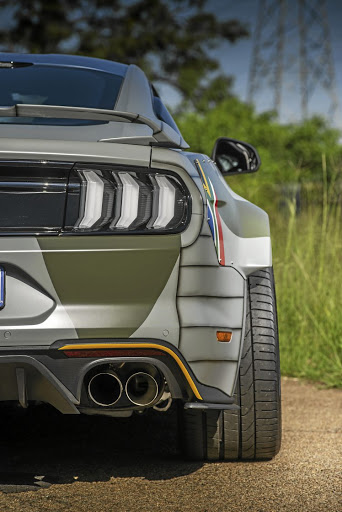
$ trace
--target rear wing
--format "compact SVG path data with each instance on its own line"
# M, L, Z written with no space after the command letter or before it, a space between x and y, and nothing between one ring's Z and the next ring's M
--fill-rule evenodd
M71 119L88 120L108 122L130 122L136 124L142 124L148 126L152 130L155 141L155 145L176 148L185 149L189 147L181 135L163 121L156 119L154 120L136 113L125 112L112 110L81 107L46 105L17 104L9 107L0 107L0 117L22 117L60 119ZM108 138L106 139L100 139L99 142L118 142L115 138Z

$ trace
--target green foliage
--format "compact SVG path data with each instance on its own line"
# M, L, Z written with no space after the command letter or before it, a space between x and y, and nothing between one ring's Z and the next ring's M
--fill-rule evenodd
M0 31L0 51L22 51L34 53L74 53L138 65L143 68L151 80L165 82L176 88L181 94L184 106L195 106L202 110L211 106L229 94L231 80L220 73L219 62L210 51L225 41L233 42L248 35L247 29L236 20L221 20L213 13L206 10L204 0L138 0L131 2L115 0L17 0L11 4L5 0L0 0L0 16L8 15L9 23Z
M318 117L313 118L298 124L292 124L282 125L277 122L275 114L271 113L257 114L252 106L248 105L233 97L229 97L218 105L204 113L184 112L177 115L177 122L192 151L198 151L210 155L212 151L215 140L221 136L233 137L253 144L259 151L262 162L260 173L256 176L242 176L229 178L235 183L252 185L256 182L261 183L279 183L319 179L321 175L321 169L322 153L328 155L331 162L335 164L340 163L342 159L342 151L339 142L340 132L329 127L326 121Z

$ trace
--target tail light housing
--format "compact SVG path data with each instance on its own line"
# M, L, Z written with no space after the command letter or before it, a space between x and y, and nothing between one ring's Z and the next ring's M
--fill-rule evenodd
M116 169L79 166L72 170L68 186L64 232L71 234L113 234L136 233L140 234L173 233L183 231L188 224L191 211L191 197L184 183L176 174L160 171L147 171L139 169Z

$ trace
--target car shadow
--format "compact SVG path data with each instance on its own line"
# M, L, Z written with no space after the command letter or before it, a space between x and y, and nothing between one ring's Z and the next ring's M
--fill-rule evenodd
M152 411L127 418L111 418L99 416L65 416L49 406L42 405L25 411L4 406L1 407L0 466L0 492L19 492L47 487L52 484L60 484L71 483L77 480L86 482L105 481L119 477L142 477L149 480L166 480L192 473L202 467L202 463L184 462L179 446L177 431L177 411L173 407L166 413Z

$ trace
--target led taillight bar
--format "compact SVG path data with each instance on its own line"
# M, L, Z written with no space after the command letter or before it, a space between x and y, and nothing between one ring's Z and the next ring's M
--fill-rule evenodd
M118 177L122 184L121 212L120 218L116 222L112 222L110 228L129 228L137 218L138 214L139 196L139 186L137 181L130 174L126 173L119 173Z
M91 170L87 170L85 171L80 171L80 176L83 181L82 186L82 192L84 195L84 207L82 210L82 214L76 226L80 229L85 229L93 227L100 219L102 215L102 211L104 192L104 182L96 172Z
M158 174L155 178L157 185L159 189L158 206L158 214L156 219L153 224L153 228L162 228L166 226L170 223L174 216L175 212L175 198L176 192L175 188L172 183L166 176L158 176Z

